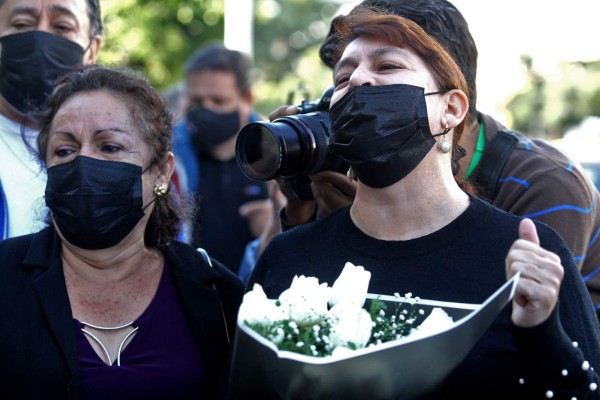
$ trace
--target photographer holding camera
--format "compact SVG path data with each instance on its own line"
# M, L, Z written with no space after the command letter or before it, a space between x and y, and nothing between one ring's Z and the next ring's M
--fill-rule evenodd
M469 89L469 105L465 131L459 143L466 151L466 156L460 159L460 168L454 171L474 186L478 196L498 207L513 214L536 219L549 225L559 233L570 249L581 272L598 311L600 307L600 274L596 274L600 264L600 241L594 240L600 231L600 210L592 205L600 202L600 195L579 167L572 164L564 154L542 140L531 140L516 132L510 131L492 118L477 111L476 106L476 87L477 49L464 18L452 4L445 0L366 0L354 8L352 12L377 5L387 13L405 17L417 23L431 36L444 46L459 66L466 78ZM336 171L324 171L311 176L311 187L314 201L300 198L290 191L285 179L279 179L283 192L288 194L287 204L280 214L284 226L300 225L352 203L356 194L356 183ZM336 44L333 29L337 18L332 21L332 30L319 51L321 58L330 68L334 66ZM295 107L283 106L271 113L270 119L296 113Z

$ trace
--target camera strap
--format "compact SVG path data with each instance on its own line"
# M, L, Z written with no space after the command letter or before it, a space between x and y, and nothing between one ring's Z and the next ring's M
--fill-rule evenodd
M519 139L520 134L514 131L510 131L505 128L497 133L486 145L480 161L472 176L471 181L477 188L480 192L480 196L492 201L497 193L500 175L502 172L510 155Z

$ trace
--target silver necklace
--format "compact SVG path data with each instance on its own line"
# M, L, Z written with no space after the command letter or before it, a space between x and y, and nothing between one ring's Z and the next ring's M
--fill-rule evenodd
M113 364L109 353L106 347L98 337L88 330L87 331L86 326L99 330L108 331L112 331L121 329L132 326L134 321L129 322L125 324L113 327L104 327L95 325L82 321L81 322L84 326L81 330L87 335L92 338L95 342L99 344L105 353L109 365L112 366ZM137 331L140 327L133 327L133 330L131 331L124 337L119 346L117 356L117 366L121 366L121 362L120 357L123 347L128 338Z

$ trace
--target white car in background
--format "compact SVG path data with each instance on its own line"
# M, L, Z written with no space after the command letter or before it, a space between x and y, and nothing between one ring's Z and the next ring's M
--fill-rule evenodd
M600 162L582 162L581 164L583 168L590 178L591 180L595 185L598 190L600 190Z
M573 160L579 162L595 185L600 191L600 117L592 116L586 118L577 126L566 132L562 139L553 141L554 145L566 154Z

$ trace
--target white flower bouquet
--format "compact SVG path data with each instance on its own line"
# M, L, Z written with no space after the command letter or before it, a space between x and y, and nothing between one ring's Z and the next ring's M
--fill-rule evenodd
M452 319L439 307L435 308L425 320L417 326L417 310L416 305L420 301L409 293L403 298L407 303L396 303L394 312L389 316L385 311L388 305L376 299L371 302L368 310L364 308L371 273L348 262L331 288L325 283L319 283L315 277L296 276L289 289L283 292L277 300L268 299L261 286L257 284L245 296L239 315L244 324L275 344L279 349L312 356L337 356L347 351L376 345L416 334L440 331L453 324ZM419 309L418 314L424 315L424 309ZM397 299L401 299L399 294L394 294Z
M256 285L244 297L239 314L229 386L231 399L277 398L286 399L373 399L414 398L431 392L462 360L512 296L515 278L505 284L483 304L477 305L430 301L417 298L410 294L389 296L367 294L371 273L348 262L339 277L331 287L313 277L295 277L289 289L283 292L278 299L268 299L260 285Z

